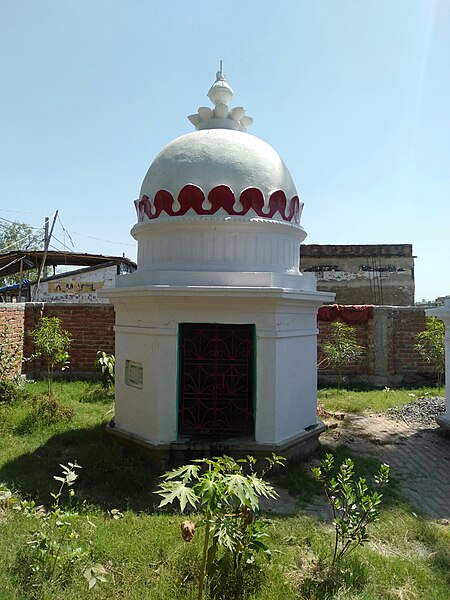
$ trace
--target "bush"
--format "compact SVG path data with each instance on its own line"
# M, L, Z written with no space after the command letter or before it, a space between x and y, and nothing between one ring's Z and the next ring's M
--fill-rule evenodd
M33 412L37 419L48 425L64 421L68 421L72 419L74 415L74 408L64 405L55 398L47 395L42 395L33 399Z
M321 467L316 467L311 470L316 479L323 484L324 490L333 512L335 532L334 551L331 565L332 567L343 557L368 540L367 525L378 520L382 494L378 492L369 490L365 478L355 478L354 463L349 457L345 459L336 471L334 464L334 458L333 454L327 454L323 460ZM390 470L388 465L382 464L374 478L376 483L380 488L389 481Z
M426 322L426 329L416 335L417 342L414 347L417 352L435 369L438 377L438 388L440 392L445 366L445 346L444 341L445 327L443 321L435 317L427 317Z
M328 340L323 346L323 352L325 356L324 360L319 364L319 368L324 363L332 369L336 369L339 377L338 382L338 389L340 389L342 378L342 369L358 362L364 350L363 346L358 345L356 339L356 328L339 321L331 323L331 332Z

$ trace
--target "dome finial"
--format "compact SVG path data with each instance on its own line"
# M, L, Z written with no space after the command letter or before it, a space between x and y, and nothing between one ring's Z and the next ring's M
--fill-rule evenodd
M226 81L226 76L223 72L223 62L222 60L218 61L220 62L219 70L216 74L216 82L221 81Z
M218 128L231 129L241 131L245 131L253 122L252 118L245 115L245 109L242 107L236 107L230 110L228 106L232 99L234 94L233 90L226 81L226 77L223 71L223 61L220 60L219 70L216 74L216 80L209 90L207 95L214 105L214 109L207 107L200 107L197 113L189 116L188 119L193 123L197 130Z

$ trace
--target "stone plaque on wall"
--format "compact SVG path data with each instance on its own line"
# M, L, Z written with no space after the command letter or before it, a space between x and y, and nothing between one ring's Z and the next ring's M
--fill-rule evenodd
M139 389L143 389L143 367L142 363L137 362L128 360L126 361L125 378L126 384Z

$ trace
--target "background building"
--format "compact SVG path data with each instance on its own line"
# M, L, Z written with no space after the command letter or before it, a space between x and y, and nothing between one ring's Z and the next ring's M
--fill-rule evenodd
M414 258L411 244L342 245L305 244L301 245L301 271L307 273L315 273L317 280L318 291L336 292L336 304L367 304L401 306L410 306L414 304Z

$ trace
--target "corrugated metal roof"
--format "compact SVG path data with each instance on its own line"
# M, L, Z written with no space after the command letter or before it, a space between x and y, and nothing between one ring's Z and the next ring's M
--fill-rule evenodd
M107 256L95 254L79 253L56 251L48 251L45 262L45 266L63 266L67 265L76 266L82 266L86 267L100 265L107 263L116 263L126 264L134 268L137 266L135 262L125 257ZM39 251L14 251L0 255L0 276L5 276L27 271L27 270L39 268L42 262L44 254L43 250Z

